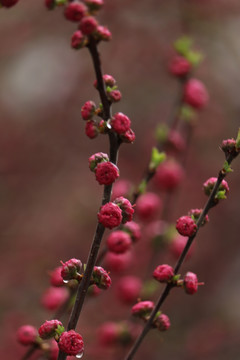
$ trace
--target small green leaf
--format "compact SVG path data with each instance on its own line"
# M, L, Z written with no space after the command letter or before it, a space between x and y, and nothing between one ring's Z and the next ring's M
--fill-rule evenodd
M199 64L203 61L204 57L202 53L197 51L189 51L186 55L187 60L195 67L199 66Z
M172 282L176 282L180 279L181 275L179 274L175 275L174 275L172 279Z
M236 149L239 150L240 148L240 129L239 127L238 134L236 140Z
M143 286L141 292L141 298L148 298L155 294L156 292L159 288L159 284L156 280L152 279L147 281L143 284Z
M229 172L233 172L233 169L232 169L230 164L226 161L225 160L223 168L224 172L229 173Z
M180 114L179 115L181 120L186 122L190 122L194 120L195 120L196 116L196 113L192 107L188 105L183 105L180 110Z
M139 184L138 188L138 192L141 194L143 194L146 190L147 184L146 180L144 180Z
M159 151L155 146L152 150L151 159L149 166L149 170L152 171L152 170L156 170L159 165L163 162L164 162L166 158L166 154L163 152L159 152Z
M193 41L190 37L186 36L184 36L180 38L174 43L174 47L176 51L180 54L184 56L186 56L190 49L193 43Z
M67 0L55 0L56 5L65 5L67 2Z
M158 125L155 131L155 136L156 140L160 143L165 143L165 141L166 141L168 137L169 129L167 125L162 123Z
M226 190L221 190L220 192L219 190L215 197L216 198L219 200L226 199L226 195L224 194L226 194Z
M64 326L58 325L57 329L54 331L60 336L65 330Z

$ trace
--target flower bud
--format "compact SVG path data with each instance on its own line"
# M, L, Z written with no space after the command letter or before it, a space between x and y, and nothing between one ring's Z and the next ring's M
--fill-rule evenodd
M43 339L49 339L55 336L56 335L56 331L59 326L63 326L61 322L58 320L51 320L49 321L45 321L40 327L38 331L39 332L39 336Z
M116 198L114 201L114 203L118 205L122 211L122 223L124 224L127 222L132 220L134 211L133 207L129 200L121 196L121 197Z
M137 303L132 307L132 315L142 318L146 318L145 317L150 315L154 307L154 303L151 301L141 301Z
M198 279L196 274L191 272L187 272L185 276L184 275L184 280L183 285L184 289L187 294L193 294L197 292L199 283L198 284Z
M192 236L196 233L197 229L197 226L194 220L189 216L183 216L179 218L176 223L176 228L179 233L184 236L188 236L188 237Z
M81 21L79 27L79 28L82 32L85 35L89 35L96 31L98 24L97 20L92 16L85 16Z
M109 250L110 251L118 254L125 253L131 246L132 242L130 237L126 232L119 230L113 232L108 236L107 241L107 246Z
M177 76L181 77L186 75L190 72L191 68L192 67L190 62L184 57L182 56L176 55L171 61L169 65L169 70L171 74Z
M164 331L168 330L171 324L170 323L169 317L167 315L163 314L160 315L155 319L154 324L157 328L160 331Z
M59 349L68 355L74 356L83 354L84 349L84 345L82 336L74 331L75 330L71 330L69 331L63 332L61 335L58 343Z
M97 137L98 135L98 127L93 120L88 120L86 123L85 130L85 134L91 139L93 139Z
M206 106L209 100L209 96L206 88L204 84L200 81L196 79L190 79L186 84L184 88L184 101L188 104L197 109L201 109Z
M171 282L172 279L174 275L174 271L172 267L166 264L162 264L164 265L159 265L154 271L153 273L153 277L158 281L162 283L166 283Z
M107 161L108 162L102 162L97 165L95 169L96 180L97 180L100 185L109 185L113 183L119 176L119 170L117 166L111 162Z
M162 209L162 202L158 195L154 193L150 192L147 192L147 193L140 195L136 203L136 212L140 219L144 221L147 221L151 220L157 216Z
M34 327L30 325L24 325L20 327L17 332L17 340L23 345L31 345L35 343L37 338L37 329Z
M104 290L108 289L111 285L111 279L106 270L99 266L95 266L92 274L93 282L93 283L101 289L105 289Z
M85 46L85 38L83 34L80 30L78 30L74 32L71 39L71 47L75 49L79 49Z
M87 11L87 9L85 5L84 4L77 1L72 1L74 2L69 3L65 8L64 14L66 19L74 22L78 22L82 20L82 19L85 15Z
M82 266L82 262L80 260L73 258L63 263L62 261L62 266L61 275L64 281L65 280L69 280L76 279L78 278L78 274Z
M126 131L130 129L131 123L130 119L124 114L120 112L112 116L110 123L112 127L112 128L116 133L121 134L125 133Z
M120 225L122 221L123 217L122 215L122 211L119 206L114 203L110 202L102 206L98 214L98 221L105 227L111 229Z
M109 160L109 158L107 154L105 153L99 152L94 154L88 159L89 165L89 167L91 171L95 171L97 165L103 162L108 162Z
M112 35L109 29L105 26L103 26L99 25L96 30L96 34L95 35L97 39L97 40L110 41L112 39Z

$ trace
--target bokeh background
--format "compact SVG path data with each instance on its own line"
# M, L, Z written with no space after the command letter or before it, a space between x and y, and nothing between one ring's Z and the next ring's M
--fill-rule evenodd
M102 190L88 169L88 157L97 151L108 151L107 138L103 136L91 141L85 136L80 111L82 104L89 99L98 100L98 96L92 85L94 78L93 68L87 50L73 51L70 47L70 37L76 26L65 20L60 9L50 12L45 9L43 0L22 0L12 9L0 11L0 229L0 262L1 294L0 302L1 336L0 358L8 360L19 359L26 349L16 343L15 334L17 327L28 322L37 326L53 315L41 307L39 298L48 285L48 271L59 265L59 261L75 257L85 262L96 222L96 213L100 203ZM114 107L114 111L122 111L130 117L136 134L136 143L122 146L119 161L121 177L130 179L135 184L139 182L150 155L156 125L167 120L174 104L179 84L167 71L167 65L172 53L172 44L180 35L187 34L195 38L195 44L205 55L205 60L195 75L205 83L210 95L210 104L198 117L186 163L186 176L171 214L172 222L191 208L204 206L205 198L202 192L202 184L208 177L216 175L223 162L223 154L219 149L222 139L235 136L240 123L240 5L238 0L105 0L105 6L100 15L101 22L109 26L113 35L113 41L99 45L104 71L115 76L124 99ZM197 238L197 250L182 271L193 270L206 285L192 298L179 291L173 292L162 309L171 317L172 327L167 334L152 333L144 342L135 359L200 359L211 360L236 359L240 357L240 247L239 240L240 164L238 158L233 165L234 171L228 178L230 190L229 198L212 211L210 224L202 229ZM113 289L86 304L79 329L88 344L85 359L123 359L127 349L104 350L97 343L95 331L104 320L121 320L130 316L130 307L121 305L117 297ZM129 274L144 276L147 240L143 238L134 250L136 257Z

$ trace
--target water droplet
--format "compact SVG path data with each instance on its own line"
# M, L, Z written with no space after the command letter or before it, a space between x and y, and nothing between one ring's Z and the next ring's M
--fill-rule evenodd
M63 280L63 281L66 285L69 281L67 280Z
M81 359L83 356L84 352L80 352L80 353L76 355L76 358Z

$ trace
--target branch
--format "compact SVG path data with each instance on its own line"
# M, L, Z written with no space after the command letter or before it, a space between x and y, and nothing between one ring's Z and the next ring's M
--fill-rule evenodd
M210 209L216 205L214 200L217 192L222 181L226 176L227 172L223 169L219 172L217 180L213 189L196 224L197 228L196 232L193 236L189 237L185 247L182 252L176 264L174 270L175 275L178 273L191 246L198 232L205 217L208 213ZM136 341L125 359L126 360L131 360L134 356L148 332L152 329L152 324L158 311L168 296L174 285L170 283L168 283L163 290L160 296L156 305L144 327L142 332ZM232 161L237 155L233 156L230 155L227 159L228 164L230 165Z
M77 325L90 282L91 277L93 269L96 263L98 253L105 229L105 228L102 224L98 223L96 229L95 233L89 254L86 267L83 278L78 288L75 303L71 313L67 328L68 330L75 329ZM102 77L101 63L99 54L97 48L96 42L94 38L90 36L88 48L90 52L93 61L94 67L95 72L97 80L97 86L103 107L103 117L106 122L111 116L110 108L110 104L107 98ZM109 132L110 152L110 161L115 164L117 163L118 154L118 150L121 143L118 138L118 136L114 133ZM112 185L105 185L102 200L102 205L103 205L110 201L112 189ZM58 360L65 360L68 355L60 351L59 353Z

